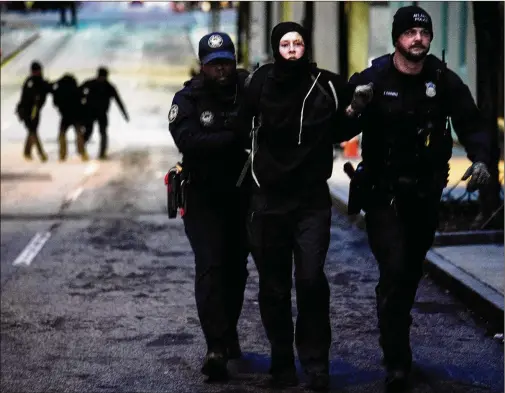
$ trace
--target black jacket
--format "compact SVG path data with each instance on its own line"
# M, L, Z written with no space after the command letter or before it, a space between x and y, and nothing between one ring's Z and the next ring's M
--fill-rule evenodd
M30 76L25 81L22 88L21 96L16 108L16 112L20 118L26 120L40 116L40 111L44 105L48 94L51 92L51 84L42 77L40 76Z
M308 188L324 184L331 175L333 167L333 145L341 141L346 122L352 121L346 117L344 111L350 100L350 95L344 78L337 74L317 68L312 69L312 89L308 89L306 98L310 97L311 104L302 106L301 112L291 116L297 119L283 129L278 129L265 115L267 103L262 95L266 88L275 89L274 83L269 76L273 69L271 65L265 65L257 70L251 77L248 83L247 99L240 115L244 127L249 131L253 118L258 132L253 132L250 139L252 152L252 175L257 186L263 190L284 193L291 193L302 188Z
M401 171L400 175L409 175L419 178L441 168L446 168L452 152L452 137L449 142L449 149L440 146L445 143L442 139L445 130L447 117L451 118L452 124L460 142L464 146L471 161L489 163L490 145L489 131L485 129L481 116L468 88L454 72L446 68L444 63L434 56L430 55L426 58L422 73L414 76L402 74L395 68L391 55L385 55L373 61L372 66L352 76L349 82L353 91L356 86L374 82L374 98L364 111L353 129L349 132L348 137L363 132L362 141L362 155L364 163L379 178L386 177L394 177L399 173L389 173Z
M183 161L185 170L190 176L191 183L196 187L203 186L208 189L234 189L248 156L240 140L241 134L238 130L236 119L239 106L243 100L244 92L244 81L248 75L247 71L239 69L235 93L230 100L220 100L210 88L204 83L202 75L198 75L185 83L183 88L175 94L168 116L169 122L169 130L179 151L183 154Z
M89 118L96 118L102 116L106 116L110 106L111 99L115 99L125 119L128 119L128 115L125 107L114 85L107 81L102 82L97 79L92 79L84 82L79 88L80 92L81 102L83 106L83 115Z
M78 84L75 78L69 75L65 75L57 81L52 84L53 103L59 111L61 116L75 118L79 116L82 108L80 98L80 94Z

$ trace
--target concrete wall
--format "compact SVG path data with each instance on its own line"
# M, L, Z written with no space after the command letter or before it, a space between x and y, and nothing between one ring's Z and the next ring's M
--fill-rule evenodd
M265 41L264 37L266 26L266 2L256 2L251 2L251 41L249 47L250 64L262 63L266 61L267 53L267 49L265 46Z
M338 4L335 2L328 2L316 1L314 9L314 30L313 34L314 40L313 56L315 61L319 67L335 72L339 73L339 62L338 43L339 35Z

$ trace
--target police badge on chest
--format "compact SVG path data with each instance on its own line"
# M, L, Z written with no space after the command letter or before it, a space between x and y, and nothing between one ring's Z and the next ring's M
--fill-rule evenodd
M426 96L431 98L435 96L436 94L436 85L432 82L427 82L426 84L425 82L426 88Z
M214 114L210 111L203 111L200 117L200 121L203 126L211 126L214 122Z

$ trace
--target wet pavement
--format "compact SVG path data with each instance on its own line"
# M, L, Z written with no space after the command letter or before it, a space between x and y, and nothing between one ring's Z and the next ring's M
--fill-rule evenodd
M163 174L180 158L167 130L167 115L173 94L185 76L167 72L184 67L180 53L192 53L183 33L135 34L136 49L115 24L71 32L43 29L40 41L2 69L2 122L10 122L9 127L2 126L2 210L0 250L1 263L0 388L2 392L268 392L269 348L257 308L258 274L251 260L239 332L244 358L229 364L232 378L228 384L206 384L199 371L205 349L194 300L194 261L181 219L167 220ZM56 162L56 114L49 101L44 110L41 132L52 158L48 164L22 162L20 155L24 131L11 114L19 87L12 78L28 67L28 59L36 54L45 57L47 73L53 75L71 65L82 75L104 60L116 71L110 73L130 112L132 121L125 125L117 109L111 108L111 160L103 162L80 163L75 156L64 163ZM503 392L503 342L493 339L494 332L443 289L424 277L413 312L412 342L415 362L412 392L459 393ZM332 220L331 241L326 268L331 291L332 344L331 349L331 392L381 392L384 375L379 348L374 289L379 274L364 232L354 226L345 216L335 211ZM155 61L162 36L179 45L179 53L169 55L170 60ZM285 391L305 392L302 387ZM132 77L135 67L143 71ZM41 48L53 47L49 54Z

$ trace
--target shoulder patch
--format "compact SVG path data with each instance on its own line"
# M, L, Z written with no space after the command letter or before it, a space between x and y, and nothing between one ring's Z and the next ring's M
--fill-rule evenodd
M170 109L169 112L168 117L169 123L171 123L176 119L178 114L179 108L177 104L173 104Z

